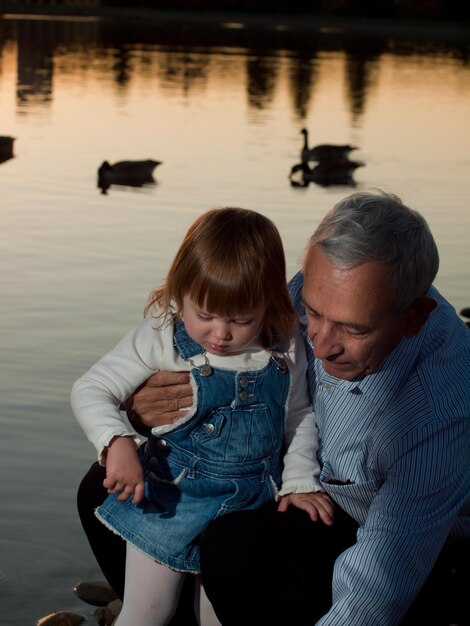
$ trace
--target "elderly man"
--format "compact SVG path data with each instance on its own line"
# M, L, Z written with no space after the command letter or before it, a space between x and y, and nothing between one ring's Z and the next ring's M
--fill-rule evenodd
M201 562L204 587L223 626L271 624L362 626L422 623L439 625L463 619L457 606L443 609L447 570L468 564L470 531L470 336L468 329L432 284L438 268L438 250L425 220L394 196L381 193L354 193L339 203L325 216L308 244L302 270L290 282L291 296L299 315L309 361L309 387L321 439L317 455L321 465L321 485L338 507L332 527L311 520L306 513L289 506L289 495L278 504L223 516L212 522L201 538ZM179 410L191 402L188 384L160 388L158 378L134 397L134 409L148 426L174 418L174 411L155 417L155 397L174 398L162 406ZM93 532L88 528L89 538L93 547Z

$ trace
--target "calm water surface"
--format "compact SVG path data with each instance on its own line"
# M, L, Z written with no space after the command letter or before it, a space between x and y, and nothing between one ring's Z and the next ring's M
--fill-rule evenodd
M328 208L353 189L364 190L378 187L394 192L427 216L443 257L437 285L458 310L470 304L469 238L470 234L470 70L468 62L468 40L453 32L444 38L422 32L419 38L367 31L354 35L328 28L293 33L287 28L251 30L234 23L196 27L186 24L115 24L94 19L78 20L0 19L0 135L16 136L15 157L1 164L0 292L1 410L0 623L4 626L25 626L56 610L80 610L95 624L91 609L76 599L71 589L80 580L100 577L77 518L74 498L81 475L94 459L94 451L73 419L68 401L71 383L140 318L148 292L161 281L183 233L196 216L208 208L230 204L255 209L273 218L285 241L290 276L295 270L306 239ZM294 187L288 178L291 167L299 162L303 126L310 130L310 143L348 143L358 146L353 157L365 163L354 174L355 187L344 185ZM112 186L105 195L97 188L96 171L103 160L148 159L164 161L155 172L156 184L138 188Z

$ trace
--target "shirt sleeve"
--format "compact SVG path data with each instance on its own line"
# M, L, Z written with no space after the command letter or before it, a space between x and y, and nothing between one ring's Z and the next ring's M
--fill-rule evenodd
M103 451L114 436L132 436L138 444L141 439L119 407L141 384L160 368L164 351L163 345L164 335L171 331L154 330L158 322L153 318L146 318L132 329L116 346L96 363L80 378L74 383L71 393L71 404L75 416L88 438L98 451L98 461L103 462Z
M282 478L281 496L291 493L305 493L324 490L319 481L320 469L316 454L318 449L318 433L314 415L309 397L306 377L307 365L304 344L299 333L294 340L293 348L295 365L291 369L292 382L289 396L285 432L286 453L284 457L284 468Z
M455 419L436 426L425 428L409 433L403 441L397 442L384 454L388 467L386 478L373 499L365 522L358 532L357 543L340 555L335 564L333 582L333 605L329 612L317 622L317 626L336 626L340 624L359 626L398 625L428 576L458 514L468 497L470 486L468 463L470 456L470 425L468 419ZM345 486L334 489L349 489Z

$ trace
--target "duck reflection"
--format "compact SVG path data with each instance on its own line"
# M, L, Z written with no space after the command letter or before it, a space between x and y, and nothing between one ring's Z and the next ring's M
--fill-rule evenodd
M326 187L336 185L350 186L354 187L357 183L354 179L354 172L359 167L364 166L364 163L357 161L351 161L346 158L336 162L321 162L311 168L306 161L297 164L292 167L289 176L290 183L292 187L306 187L311 183Z
M15 138L8 136L0 136L0 163L2 163L12 158L13 158L13 146Z
M140 187L151 184L156 184L153 174L156 167L163 162L149 159L147 160L133 160L121 161L111 164L105 160L98 169L98 188L100 188L105 195L111 185L115 185L135 187Z

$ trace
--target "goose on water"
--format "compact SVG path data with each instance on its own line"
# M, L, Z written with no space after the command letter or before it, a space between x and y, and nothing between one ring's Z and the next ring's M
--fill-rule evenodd
M334 162L347 160L350 152L357 149L357 146L345 145L319 144L310 149L308 145L308 130L304 127L301 131L304 137L304 143L301 152L301 161L305 163L309 161L326 162Z
M154 183L153 173L156 167L163 163L160 161L148 159L146 160L131 160L121 161L111 164L105 160L98 169L98 187L102 189L103 193L113 184L126 186L139 187L145 184Z
M0 136L0 163L8 160L13 158L13 144L16 138L8 136Z
M465 322L468 327L470 327L470 307L463 307L465 308L461 309L460 314L463 317L468 319Z

